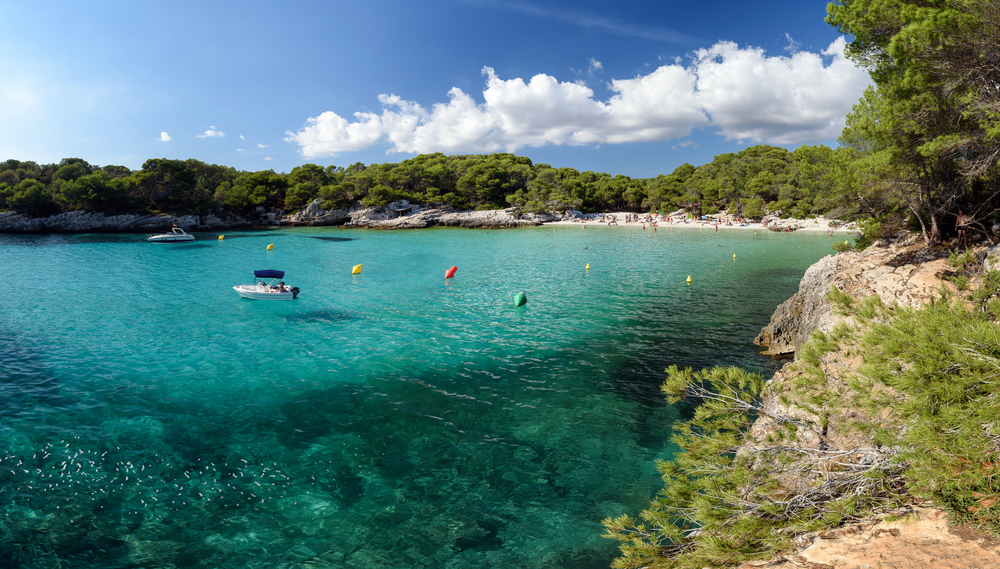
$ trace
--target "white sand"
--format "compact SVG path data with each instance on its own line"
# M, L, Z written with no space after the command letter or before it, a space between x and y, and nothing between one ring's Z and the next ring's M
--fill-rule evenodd
M639 214L639 222L626 222L626 217L630 214L623 212L616 212L603 215L605 221L601 222L595 219L587 220L578 219L548 222L545 225L582 227L586 226L608 226L608 221L613 218L617 220L617 227L652 228L651 223L644 221L651 218L655 220L657 229L674 228L698 228L716 230L716 226L721 230L741 229L758 231L767 229L763 223L752 223L744 226L732 220L728 225L725 216L721 221L709 220L686 220L682 217L678 216L673 217L672 223L667 216L650 216L646 214ZM821 217L812 219L767 219L767 227L773 224L786 229L790 227L795 231L848 233L859 233L856 222L847 223L837 220L831 220ZM835 225L831 226L830 221L835 221Z

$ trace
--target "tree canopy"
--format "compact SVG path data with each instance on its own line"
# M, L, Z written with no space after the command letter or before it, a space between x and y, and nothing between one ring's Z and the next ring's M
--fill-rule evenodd
M902 208L918 222L929 245L941 241L942 223L964 208L980 224L998 212L1000 139L1000 2L996 0L843 0L828 5L828 23L853 38L847 48L847 56L869 70L875 85L853 109L839 143L854 154L843 184L878 215Z
M836 170L840 151L823 146L804 146L793 151L771 146L754 146L735 154L724 154L699 167L684 163L668 174L646 179L533 163L529 158L506 153L466 155L425 154L397 163L339 166L301 165L284 174L270 170L250 172L194 160L149 159L135 172L123 166L96 166L78 158L68 158L55 165L10 160L0 163L0 207L37 215L76 210L116 213L165 211L187 213L226 211L245 214L261 207L296 211L318 198L325 209L345 208L356 202L375 208L399 200L431 205L440 204L462 209L493 209L513 207L521 211L668 211L698 203L710 214L724 209L756 217L769 210L802 217L829 212L841 205Z

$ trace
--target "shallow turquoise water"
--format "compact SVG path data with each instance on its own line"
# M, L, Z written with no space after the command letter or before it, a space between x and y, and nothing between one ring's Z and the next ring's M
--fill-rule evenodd
M665 366L740 365L767 372L776 366L750 343L777 305L793 293L806 267L831 251L827 235L778 234L743 230L602 228L543 228L500 231L441 229L391 232L318 228L199 236L193 244L148 244L139 235L0 236L0 262L13 286L0 294L0 566L49 567L242 567L607 567L616 545L601 537L600 519L642 509L660 484L652 461L671 456L670 428L680 415L657 394ZM231 286L253 282L252 269L284 269L287 283L303 291L294 303L238 299ZM512 296L524 290L528 305L515 309ZM459 267L455 279L442 278L451 265Z

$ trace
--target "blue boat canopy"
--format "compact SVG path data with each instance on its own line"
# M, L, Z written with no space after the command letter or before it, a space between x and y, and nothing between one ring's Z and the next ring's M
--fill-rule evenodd
M284 271L274 270L255 270L254 273L256 278L275 278L280 279L284 277Z

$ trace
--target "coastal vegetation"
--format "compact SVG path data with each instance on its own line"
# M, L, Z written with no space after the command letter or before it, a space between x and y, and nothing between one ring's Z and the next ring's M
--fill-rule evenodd
M784 372L786 382L765 383L760 376L735 368L714 368L696 372L670 367L662 389L672 402L699 401L693 418L678 428L673 441L685 450L657 465L667 484L640 517L624 516L605 520L606 536L620 541L622 553L613 567L724 567L747 561L767 559L796 547L798 537L900 511L906 504L928 498L950 513L952 520L1000 534L1000 458L1000 406L996 394L1000 353L995 333L1000 313L1000 272L983 271L977 263L958 260L955 268L978 285L962 295L946 292L922 309L886 305L875 295L858 301L833 288L829 299L856 323L840 326L830 334L816 333L792 368ZM769 427L754 426L763 417Z
M619 540L622 552L613 567L726 567L748 561L769 559L802 545L802 538L853 522L905 513L905 506L928 498L949 512L952 521L1000 534L1000 407L996 395L1000 349L996 334L1000 309L1000 272L988 270L971 251L951 253L950 287L921 309L883 303L876 295L857 300L834 286L827 300L851 320L826 334L818 332L773 383L739 369L668 369L662 389L672 403L694 406L693 416L672 439L684 450L658 466L666 485L642 514L605 519L606 537ZM921 233L927 246L940 245L961 209L968 215L970 228L988 237L1000 211L1000 52L1000 3L995 0L842 0L829 4L827 22L852 38L847 55L870 71L874 83L849 116L837 149L834 187L868 211L862 248L904 226Z
M259 208L295 211L319 198L324 209L346 208L354 204L375 208L399 200L431 205L446 205L461 209L494 209L512 207L528 212L565 211L571 208L586 212L611 211L666 211L698 204L704 214L725 210L756 218L768 211L801 218L830 213L840 216L867 214L842 192L842 151L823 146L802 146L793 151L761 144L736 153L718 155L711 163L696 167L685 163L667 174L645 179L535 164L528 158L511 154L459 155L427 154L393 164L355 164L345 167L304 164L286 174L270 171L247 172L194 160L149 159L135 172L123 166L95 166L80 158L67 158L54 165L9 159L0 164L0 210L12 210L36 216L79 210L114 214L159 211L186 213L230 212L245 214Z

